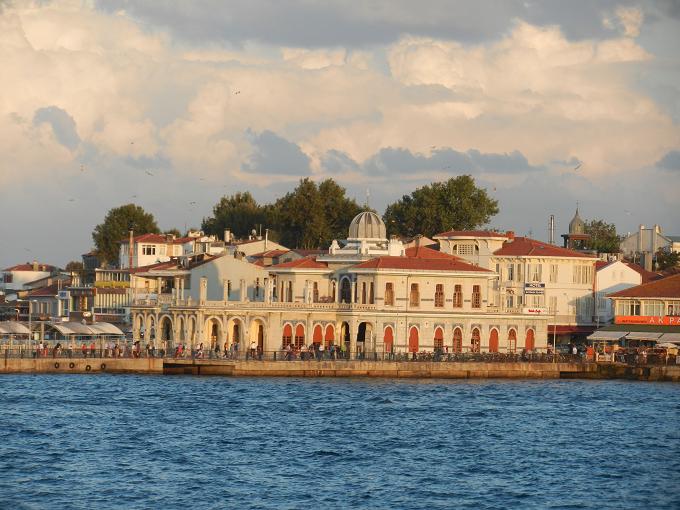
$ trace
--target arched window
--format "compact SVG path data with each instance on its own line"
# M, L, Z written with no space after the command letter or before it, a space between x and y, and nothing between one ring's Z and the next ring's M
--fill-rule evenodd
M474 328L472 331L471 342L472 352L480 352L481 344L481 337L480 332L478 328Z
M409 352L418 352L419 346L419 333L417 327L411 327L409 334Z
M535 348L534 330L529 328L526 332L525 345L525 349L528 351L533 351Z
M290 324L286 324L283 329L282 340L282 344L284 348L292 343L292 327Z
M454 289L453 300L453 307L456 308L461 308L463 303L462 286L463 285L455 285Z
M462 352L462 338L463 338L461 329L457 327L457 328L454 329L453 338L453 351L458 353Z
M351 284L349 278L345 278L341 280L341 290L340 297L342 303L351 303Z
M323 334L321 325L316 325L314 329L313 336L313 343L318 344L320 344L322 341Z
M516 352L516 333L515 329L510 329L508 333L508 352L512 353Z
M328 347L332 344L333 344L335 340L334 327L330 324L326 326L325 337L325 339L324 337L326 347Z
M418 307L420 303L419 285L416 283L412 283L410 289L410 306L414 307Z
M474 285L473 287L472 300L472 308L481 308L481 290L480 285Z
M362 282L361 293L361 302L362 304L366 304L367 302L367 287L366 282Z
M384 331L384 337L383 341L384 345L384 352L391 353L393 350L393 330L391 326L387 326Z
M499 351L499 343L498 330L494 329L492 329L490 333L489 342L489 352L494 352L494 353Z
M439 351L443 350L444 336L444 335L443 331L441 327L437 327L435 330L434 337L434 349Z
M393 283L389 282L385 284L385 294L384 301L386 306L393 306L394 304L394 294Z
M444 305L444 288L443 284L437 284L436 287L434 299L435 303L435 307L443 307Z
M296 326L295 333L295 348L299 348L303 345L304 345L305 340L305 336L304 327L301 323Z

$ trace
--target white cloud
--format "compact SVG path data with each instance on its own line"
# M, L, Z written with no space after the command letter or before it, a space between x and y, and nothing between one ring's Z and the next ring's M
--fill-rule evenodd
M640 28L644 20L644 15L642 11L639 7L629 7L619 6L616 10L616 15L619 21L622 26L624 35L631 37L638 37L640 33Z

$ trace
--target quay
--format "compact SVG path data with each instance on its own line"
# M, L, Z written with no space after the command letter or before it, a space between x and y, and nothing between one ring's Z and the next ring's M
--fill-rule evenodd
M485 362L469 361L457 362L417 361L374 361L352 360L265 361L255 360L149 358L84 358L52 357L23 358L5 357L0 363L0 373L65 374L132 373L139 374L256 377L357 377L380 378L439 379L622 379L632 380L680 382L680 365L630 365L617 363L567 362Z

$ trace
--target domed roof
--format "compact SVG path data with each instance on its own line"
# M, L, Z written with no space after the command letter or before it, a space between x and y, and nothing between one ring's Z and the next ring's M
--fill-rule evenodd
M581 234L585 233L585 224L580 217L578 211L577 207L575 215L569 224L569 234Z
M383 221L376 213L369 211L365 211L355 216L350 225L349 230L348 239L374 239L387 240L386 227Z

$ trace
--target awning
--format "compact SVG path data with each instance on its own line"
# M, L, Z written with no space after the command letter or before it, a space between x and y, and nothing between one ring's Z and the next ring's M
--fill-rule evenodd
M663 333L653 332L648 332L634 331L626 334L626 340L652 341L657 341L661 337Z
M658 340L661 342L676 344L680 344L680 333L663 333L662 337Z
M14 321L5 321L0 323L0 334L11 334L13 335L18 334L29 335L30 333L29 329L21 323Z
M587 337L588 340L601 341L610 341L614 342L618 341L622 338L628 334L628 332L622 331L597 331Z
M79 335L101 335L124 336L124 333L117 327L112 324L104 322L99 322L92 324L83 324L79 322L64 322L52 324L52 327L64 336Z

